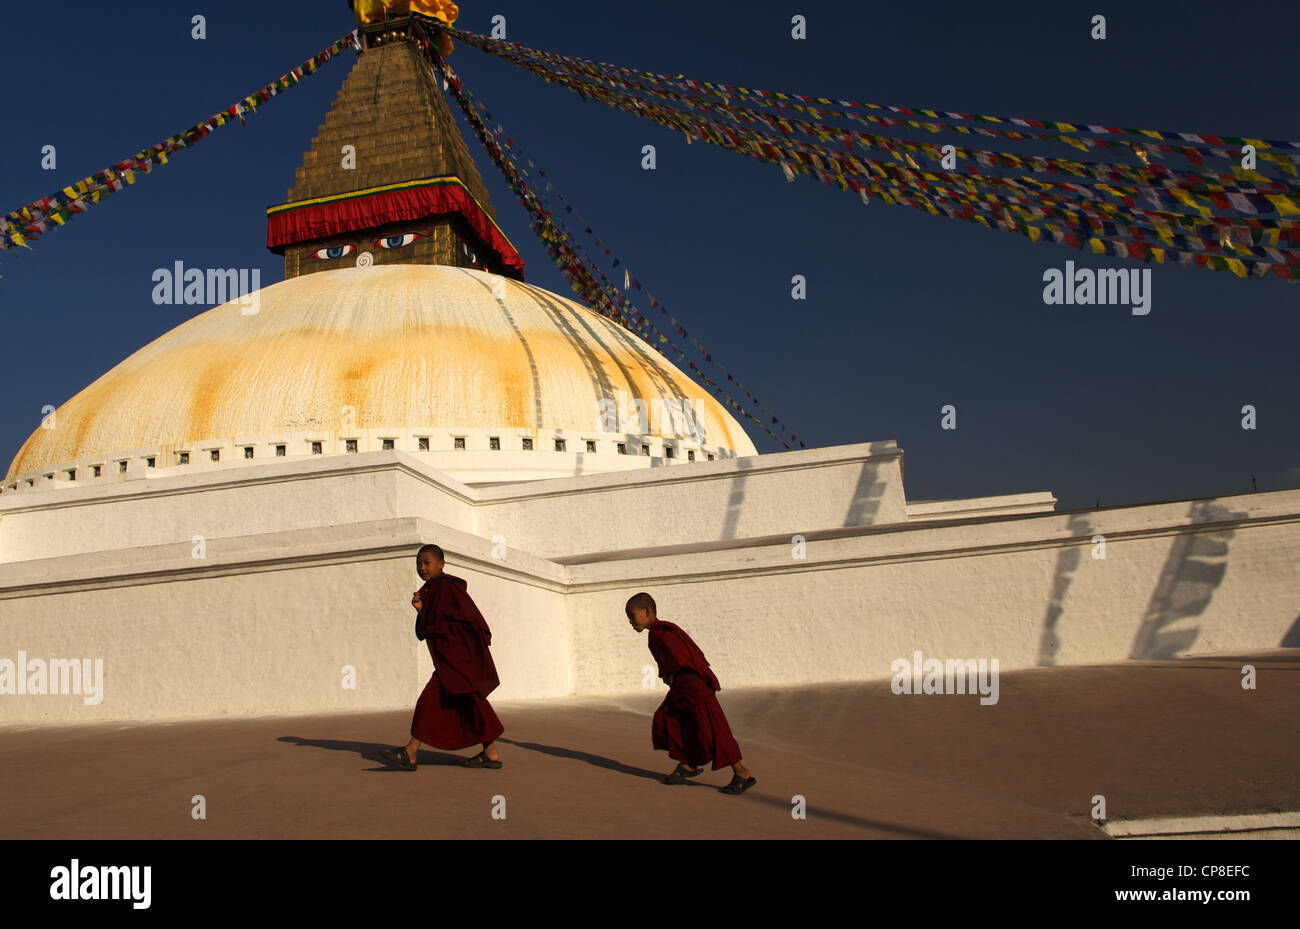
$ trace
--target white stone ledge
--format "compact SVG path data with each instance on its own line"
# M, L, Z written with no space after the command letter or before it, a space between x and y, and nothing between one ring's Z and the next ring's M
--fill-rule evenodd
M184 542L38 559L0 565L0 600L115 587L126 587L326 565L414 556L420 545L432 542L444 548L449 571L460 565L531 586L561 592L566 589L566 569L525 552L508 550L506 560L492 558L492 542L416 516L349 524L206 540L206 558L191 558L192 542Z
M635 549L553 559L570 569L570 590L586 592L625 585L629 578L654 579L656 583L699 582L746 576L830 570L896 562L910 562L1091 545L1093 536L1100 534L1110 543L1227 529L1237 530L1300 523L1300 490L1294 490L1086 512L1089 519L1082 532L1070 525L1081 513L1014 515L945 523L893 524L805 532L807 559L793 559L791 535ZM1243 513L1239 517L1211 520L1194 518L1187 512L1191 503L1213 503Z
M338 455L263 460L232 467L185 472L183 467L160 469L113 482L61 482L58 496L20 492L0 495L0 515L145 497L152 497L313 479L325 475L347 475L394 469L404 471L431 484L467 504L494 504L614 489L733 478L738 472L759 474L837 465L858 460L900 458L903 452L891 441L693 462L628 455L614 458L671 461L671 467L636 467L623 471L553 478L519 478L517 471L508 485L472 487L443 470L432 467L417 454L396 449ZM569 455L555 452L455 452L448 455Z
M490 480L515 481L524 473L539 478L582 476L585 470L603 473L700 463L736 459L737 453L729 448L673 436L567 430L477 429L456 431L475 438L475 447L452 449L450 441L431 449L369 447L348 453L338 433L323 431L294 432L294 445L319 441L328 448L319 453L284 455L265 454L251 459L239 454L246 447L273 448L286 442L264 437L242 438L238 441L212 439L183 445L193 457L185 464L170 460L180 449L164 446L127 450L104 456L81 458L9 476L0 485L0 497L48 493L197 474L241 472L258 466L331 460L396 451L433 464L434 468L474 475L503 475ZM514 442L526 437L537 443L560 438L573 445L563 451L537 447L525 450ZM376 446L395 429L366 429L366 446ZM486 448L489 438L511 439L511 445L496 449ZM584 446L588 438L606 447L591 453ZM204 455L214 450L223 454L217 462ZM619 454L615 449L620 442L634 451ZM92 475L95 465L103 470L99 476ZM127 471L118 470L122 461L127 462ZM70 470L78 474L75 480L66 476ZM409 435L402 445L414 446ZM648 446L650 454L641 453L641 446ZM152 467L145 462L151 458L158 462ZM698 462L688 460L693 453Z
M948 500L907 502L907 517L909 521L918 521L1027 513L1054 512L1057 498L1049 492L1029 493Z
M1070 525L1081 513L991 517L978 521L978 537L972 538L970 521L856 527L805 533L808 558L791 559L791 539L786 535L638 549L553 560L510 546L505 559L493 558L491 540L417 517L402 517L341 526L315 527L249 536L207 539L207 559L190 558L191 542L182 542L0 564L0 600L105 586L126 586L294 568L299 566L392 558L434 538L446 550L449 564L468 564L481 571L560 593L590 592L652 581L659 584L700 582L756 576L843 569L875 564L913 562L1089 545L1098 533L1110 543L1226 529L1246 529L1300 523L1300 490L1207 499L1242 515L1218 520L1195 519L1187 512L1190 501L1086 512L1090 518L1082 533Z
M1134 820L1109 820L1101 828L1109 835L1116 838L1150 838L1195 836L1266 831L1271 833L1294 832L1300 831L1300 811L1172 817Z
M772 474L793 470L806 471L820 467L831 467L853 462L870 460L882 462L901 458L903 453L894 440L784 452L702 462L678 463L669 470L635 471L586 475L577 477L551 479L540 485L487 487L478 489L478 502L485 504L496 504L639 487L643 485L660 486L732 478L739 474Z
M403 470L440 487L448 494L468 504L475 503L478 493L450 475L430 467L410 454L392 449L341 456L282 459L243 465L237 468L201 470L185 473L180 469L166 469L167 473L154 474L120 482L78 486L81 482L68 482L57 496L18 493L0 496L0 514L47 511L54 508L229 489L242 489L257 485L311 480L324 476L342 476L380 471Z

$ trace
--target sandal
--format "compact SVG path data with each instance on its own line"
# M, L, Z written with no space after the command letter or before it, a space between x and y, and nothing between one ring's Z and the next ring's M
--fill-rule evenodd
M756 778L751 776L747 780L742 778L738 775L734 775L730 783L725 787L721 788L721 792L730 795L739 795L757 784Z
M502 761L488 759L484 752L479 753L463 762L462 767L473 768L502 769Z
M673 772L672 772L664 778L664 784L676 785L685 783L686 778L697 776L703 772L703 767L692 769L684 765L679 763Z
M416 763L407 756L405 746L392 749L382 749L379 754L383 759L391 764L396 766L403 770L410 771L416 770Z

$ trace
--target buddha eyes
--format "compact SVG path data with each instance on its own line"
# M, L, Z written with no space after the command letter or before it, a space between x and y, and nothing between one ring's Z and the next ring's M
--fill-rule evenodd
M411 244L419 238L424 237L427 233L417 232L403 234L385 237L375 240L376 247L387 249L400 248Z
M374 242L375 248L388 249L395 249L410 245L419 238L425 237L428 233L417 231L378 238ZM355 244L341 244L319 248L311 253L311 257L318 260L331 260L340 259L357 253L359 247Z
M349 244L321 248L314 252L312 257L321 260L338 259L352 254L356 252L356 245Z

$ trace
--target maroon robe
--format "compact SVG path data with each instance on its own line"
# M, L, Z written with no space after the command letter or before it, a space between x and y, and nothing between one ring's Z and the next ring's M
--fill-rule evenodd
M658 665L660 677L672 679L668 694L653 716L652 739L654 750L668 750L671 759L698 768L711 759L713 771L741 761L741 752L715 694L721 688L701 650L685 632L672 623L657 619L648 629L649 648Z
M416 638L426 641L435 669L415 708L411 729L412 737L435 748L455 750L493 741L505 730L486 698L500 683L489 650L491 634L486 622L467 592L467 582L461 578L442 573L428 580L420 592L422 604L416 620Z

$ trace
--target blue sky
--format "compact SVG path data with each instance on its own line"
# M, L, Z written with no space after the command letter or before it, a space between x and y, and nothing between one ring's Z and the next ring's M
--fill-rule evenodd
M1295 385L1300 285L1153 264L1151 314L1135 317L1125 306L1046 306L1042 274L1071 260L1094 268L1139 266L878 202L866 207L855 196L706 145L572 94L471 48L460 47L450 60L469 88L655 296L811 448L895 438L905 451L905 489L912 500L1051 490L1063 509L1238 493L1300 486L1300 400ZM561 6L495 1L461 5L460 28L486 34L493 14L505 15L509 38L531 46L649 70L757 88L939 109L1292 140L1300 138L1294 63L1299 10L1294 3L1146 5L1012 4L657 3L651 6L574 1ZM7 462L39 422L43 404L59 405L132 352L207 307L155 306L152 270L173 265L260 268L264 286L282 278L282 261L265 249L265 206L280 202L352 62L350 52L238 125L227 127L18 255L0 254L1 445ZM138 0L117 16L102 4L19 5L6 11L7 80L0 149L0 213L20 206L161 140L264 85L353 28L344 0L309 4L239 0L192 4ZM501 178L468 135L502 225L525 257L527 281L570 296ZM782 449L752 422L748 432L763 453ZM1089 38L1094 13L1107 15L1108 39ZM807 17L808 39L790 39L790 17ZM656 145L658 170L641 170L641 148ZM189 38L194 13L207 16L207 39ZM944 404L957 406L957 430L939 428ZM40 169L44 145L57 146L57 171ZM808 300L792 301L790 279L807 278ZM1258 428L1240 428L1244 404L1257 407Z

